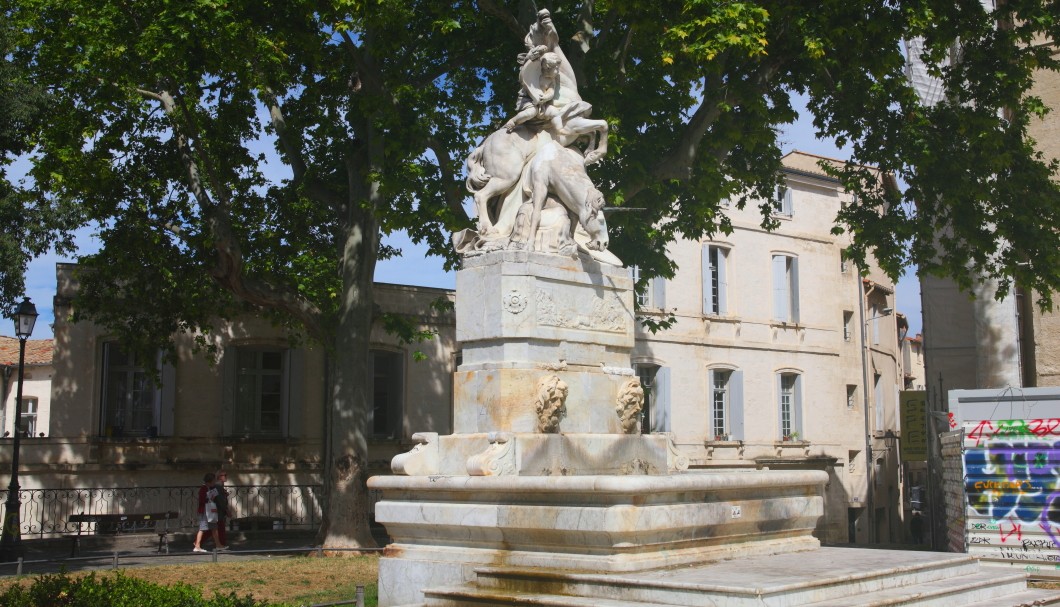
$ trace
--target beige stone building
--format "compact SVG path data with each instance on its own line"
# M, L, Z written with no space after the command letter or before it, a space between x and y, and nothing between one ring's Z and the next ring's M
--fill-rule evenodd
M956 389L1059 386L1060 382L1060 309L1042 313L1037 304L1039 297L1034 293L1017 287L1012 295L1000 301L994 301L994 285L988 281L976 286L974 299L959 290L951 280L925 276L921 278L924 314L925 351L927 370L931 380L927 385L932 402L945 402L947 391ZM1060 159L1060 120L1055 111L1030 123L1028 132L1047 159ZM1038 72L1030 94L1040 97L1046 106L1055 109L1060 107L1060 74L1043 70Z
M1024 345L1021 351L1022 376L1027 387L1060 386L1060 308L1043 314L1036 304L1037 298L1032 294L1021 294L1019 331ZM1040 97L1046 105L1054 110L1041 120L1033 121L1028 129L1038 145L1038 149L1049 159L1060 159L1060 119L1055 111L1060 107L1060 74L1044 70L1039 72L1031 93ZM1054 44L1053 55L1060 54L1060 50Z
M51 382L54 371L52 359L54 342L50 339L40 340L29 339L26 344L23 378L23 394L21 412L23 434L27 437L38 438L49 433L51 402ZM10 337L0 336L0 414L0 436L7 438L13 433L15 425L19 356L19 339Z
M177 364L134 360L102 329L88 322L70 323L71 303L77 287L72 264L57 264L54 378L51 382L52 413L48 438L22 443L22 486L28 488L196 486L204 473L225 465L232 484L262 486L320 485L321 481L326 375L324 353L316 346L292 345L283 333L258 318L230 322L209 338L221 354L215 362L191 352L192 336L179 336ZM454 368L454 333L452 313L438 312L429 304L436 299L453 300L449 290L377 284L376 303L384 311L411 316L419 328L438 332L438 339L404 347L379 327L372 333L375 405L371 418L370 459L375 470L387 471L392 456L406 449L411 432L425 427L446 433L450 425L451 375ZM0 450L0 468L8 461L10 450ZM162 385L154 385L151 370L158 370ZM422 362L412 355L418 350L427 356Z
M924 357L924 341L921 334L912 337L908 336L902 337L901 344L902 368L904 380L904 390L925 390L927 382Z
M830 232L846 194L817 166L818 157L794 151L784 159L787 187L776 214L782 226L773 233L761 229L758 208L727 209L735 232L710 240L673 242L668 252L680 267L673 281L657 281L640 298L646 314L672 312L678 320L673 328L653 334L641 330L632 359L643 383L651 388L647 424L652 430L674 432L678 446L689 454L694 467L816 468L831 474L826 497L826 516L818 528L821 539L828 542L898 541L901 537L901 493L894 443L881 437L897 435L897 391L900 385L894 287L877 267L869 267L864 277L840 256L846 241Z

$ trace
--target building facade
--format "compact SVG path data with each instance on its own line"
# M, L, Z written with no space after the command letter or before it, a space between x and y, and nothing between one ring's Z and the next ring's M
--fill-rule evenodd
M689 454L693 467L813 468L827 471L832 478L826 493L826 514L817 531L826 542L898 541L901 536L901 490L895 449L882 437L897 434L898 346L893 285L877 267L860 270L841 258L846 241L830 232L846 195L817 165L819 158L796 152L784 158L787 189L778 198L779 230L763 231L758 207L727 208L734 233L700 241L675 241L667 252L680 266L673 280L657 280L640 296L643 313L676 316L674 327L654 334L641 329L633 355L633 364L649 392L646 428L674 433L678 446Z
M922 275L921 286L923 299L925 350L929 397L938 410L944 410L947 392L954 389L1024 388L1060 386L1060 310L1043 311L1038 307L1039 295L1018 286L1004 299L995 301L996 284L986 280L974 286L974 298L959 290L952 280ZM1028 124L1028 132L1047 161L1060 159L1060 120L1054 111L1033 120ZM1047 108L1060 108L1060 74L1047 70L1039 70L1029 94L1039 97ZM1060 50L1052 43L1054 58Z
M892 439L898 433L897 396L901 381L893 285L873 266L862 272L840 256L846 241L830 232L845 195L811 155L794 153L785 158L786 184L777 206L778 231L764 231L757 207L727 209L735 232L712 240L671 242L668 252L680 267L673 280L656 280L638 296L640 315L674 315L675 325L654 334L638 326L632 362L647 391L642 430L672 433L694 468L821 469L831 476L818 537L830 543L899 541L902 523L900 476ZM220 354L214 362L192 352L192 336L179 337L177 363L135 360L96 325L69 321L77 285L73 266L60 264L57 269L55 378L52 386L54 414L49 438L24 450L25 484L31 487L195 486L204 471L225 465L234 484L295 486L321 484L327 359L318 347L291 344L283 333L255 317L230 322L209 338ZM413 432L452 432L452 377L460 362L453 315L430 304L439 298L451 302L458 294L444 290L377 284L375 293L378 309L411 317L419 328L436 332L436 340L403 346L380 327L373 332L373 405L369 454L374 473L388 473L391 457L412 447Z
M51 387L54 370L53 363L53 339L26 341L22 405L21 409L16 409L19 356L19 339L0 335L0 402L2 406L0 413L0 437L9 437L14 433L16 412L20 412L23 437L35 439L50 435Z
M208 338L220 353L215 360L192 351L194 335L177 336L177 362L135 360L105 331L90 322L70 322L77 285L73 264L58 264L50 431L47 438L22 444L23 488L42 488L195 486L200 483L203 473L224 465L233 484L298 486L321 485L325 403L327 386L326 356L318 346L292 343L283 332L258 318L236 319ZM381 310L409 317L418 329L437 332L439 338L405 347L379 327L372 331L372 353L375 403L370 422L370 461L374 471L387 472L392 456L405 450L412 432L427 427L446 433L450 427L451 377L454 367L455 333L451 313L435 311L434 300L452 301L452 292L438 289L376 284L376 302ZM2 449L0 457L8 461L10 449Z

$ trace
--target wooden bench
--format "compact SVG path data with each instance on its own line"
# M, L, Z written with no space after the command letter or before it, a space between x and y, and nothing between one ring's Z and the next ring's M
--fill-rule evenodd
M77 534L66 534L72 540L71 551L71 557L77 556L80 552L80 539L84 530L84 525L94 526L95 535L131 533L149 531L155 532L159 536L158 552L169 554L168 534L168 524L171 519L175 520L179 518L179 512L170 511L157 513L96 514L87 514L83 513L71 515L68 519L68 524L77 524ZM156 524L159 520L163 521L163 529L158 529Z

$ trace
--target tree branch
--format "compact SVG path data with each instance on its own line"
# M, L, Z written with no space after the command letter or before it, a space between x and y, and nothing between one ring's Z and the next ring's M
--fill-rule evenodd
M570 38L575 43L569 58L578 82L582 83L586 82L584 70L584 59L591 47L591 42L593 38L593 12L594 4L592 0L585 0L579 14L577 30Z
M276 95L271 89L266 88L264 92L268 103L271 123L275 130L279 141L287 156L293 172L295 185L302 185L307 195L328 205L335 211L342 207L342 199L317 180L307 177L307 167L299 143L302 138L302 133L293 131L286 121L282 108Z
M526 30L519 23L519 22L513 14L502 8L493 0L478 0L478 4L481 10L486 13L498 18L511 31L521 38L526 35Z
M370 58L365 57L360 49L353 40L347 31L343 30L340 34L342 38L344 47L356 66L361 83L368 86L370 92L380 94L385 93L385 86L376 68Z
M779 59L759 65L750 79L749 85L739 92L734 92L731 84L721 85L720 79L715 79L713 88L709 83L706 87L721 94L710 96L706 95L686 126L676 145L651 169L650 176L651 180L689 180L702 141L712 125L716 122L723 112L723 107L738 104L741 98L763 95L782 63ZM623 187L623 192L627 202L648 187L648 180L642 180ZM719 148L714 151L717 158L722 161L730 150L726 148Z
M436 138L430 137L426 140L427 147L435 153L442 177L442 184L447 206L458 218L470 223L471 221L462 203L464 198L458 183L454 178L453 166L447 150Z
M295 143L291 130L288 126L277 96L271 88L265 88L264 93L267 99L271 124L275 130L279 141L289 159L295 181L300 182L305 179L306 167L300 146Z
M227 213L227 205L220 206L212 200L203 182L193 151L183 128L171 118L178 112L177 102L169 92L154 93L146 90L138 90L142 95L158 100L169 118L175 135L175 142L186 173L187 186L199 204L215 255L215 266L208 270L216 282L238 298L253 305L286 311L300 321L311 335L322 340L327 337L321 325L321 313L317 308L304 299L287 290L277 288L265 282L245 276L241 249L231 227L231 220Z

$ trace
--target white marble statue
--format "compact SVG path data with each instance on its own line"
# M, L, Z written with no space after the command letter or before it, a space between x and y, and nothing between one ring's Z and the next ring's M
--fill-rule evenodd
M541 10L524 41L527 51L519 55L521 88L514 115L500 129L489 135L467 159L467 187L474 197L477 216L477 231L467 230L454 235L454 245L461 254L468 255L503 249L521 249L571 255L580 249L598 260L617 265L622 263L608 251L607 227L603 212L604 199L587 174L584 166L596 162L607 153L607 121L590 119L592 106L580 98L574 72L558 43L559 37L547 10ZM565 208L570 221L556 221L547 217L559 208ZM576 147L585 139L584 148Z

